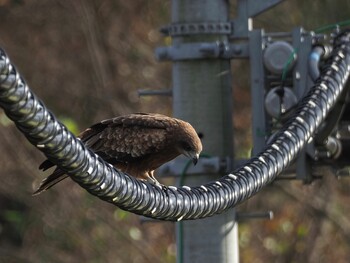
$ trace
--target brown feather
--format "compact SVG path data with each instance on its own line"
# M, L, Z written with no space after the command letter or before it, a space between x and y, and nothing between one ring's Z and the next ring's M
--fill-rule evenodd
M158 114L136 113L105 120L92 126L84 131L78 136L83 143L102 158L124 172L137 178L149 180L153 178L153 171L166 162L171 160L181 154L187 154L185 146L198 155L203 148L197 134L193 128L189 123L173 118ZM57 169L42 182L35 194L38 194L52 186L68 176L62 171ZM44 171L55 165L48 160L46 160L38 167Z

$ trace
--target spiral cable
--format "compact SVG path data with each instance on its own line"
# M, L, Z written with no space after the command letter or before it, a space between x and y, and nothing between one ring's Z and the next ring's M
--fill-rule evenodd
M34 146L40 150L55 164L90 193L127 211L153 218L165 220L185 220L203 218L224 212L255 194L268 184L290 164L310 139L336 102L343 90L350 71L350 33L346 31L335 37L333 50L314 86L305 98L301 101L296 114L275 137L265 150L252 159L244 166L214 182L194 187L185 186L178 188L171 186L162 188L136 179L115 169L112 165L105 162L97 155L85 147L83 143L67 130L32 92L12 64L4 51L0 49L0 105L10 119L14 121L18 128Z

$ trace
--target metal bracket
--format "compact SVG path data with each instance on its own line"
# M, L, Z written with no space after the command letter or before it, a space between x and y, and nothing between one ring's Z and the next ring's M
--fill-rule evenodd
M171 24L161 28L160 32L167 36L175 37L180 36L194 35L203 34L219 34L228 35L232 34L232 30L233 28L231 22L203 22L199 23L181 23Z
M237 15L232 24L233 28L231 38L247 38L249 33L253 28L252 22L252 18L260 14L276 5L280 3L285 0L267 0L263 1L249 0L239 0L237 8Z
M248 38L248 32L252 30L252 25L251 18L256 16L271 8L276 5L280 3L285 0L267 0L263 1L249 0L240 0L237 7L238 11L237 14L237 18L232 21L224 22L209 22L187 23L176 23L165 26L160 29L160 32L167 36L175 37L192 35L207 34L229 35L231 39L232 38Z
M161 61L171 60L173 61L198 59L219 58L229 59L234 58L244 58L248 57L248 44L246 43L232 44L227 42L221 41L214 42L185 43L166 47L159 47L155 49L156 58Z

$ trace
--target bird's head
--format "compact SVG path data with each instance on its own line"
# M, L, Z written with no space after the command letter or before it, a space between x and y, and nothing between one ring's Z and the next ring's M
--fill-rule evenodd
M191 159L195 165L197 164L199 157L200 154L202 150L202 144L200 139L197 133L192 126L188 123L184 122L182 132L178 134L178 143L177 147L180 153Z

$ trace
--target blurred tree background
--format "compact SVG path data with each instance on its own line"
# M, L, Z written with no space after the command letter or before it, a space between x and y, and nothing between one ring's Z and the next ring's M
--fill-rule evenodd
M171 63L158 63L154 58L154 47L165 44L157 29L170 22L171 1L153 0L148 1L94 0L31 0L0 0L0 43L31 87L54 113L75 133L98 121L126 113L144 111L171 115L171 97L138 97L137 89L159 89L171 87ZM70 180L65 181L41 195L32 197L31 193L47 173L38 172L38 165L44 160L44 156L30 145L0 110L0 262L153 262L175 262L176 249L173 222L144 222L137 216L123 211L92 196ZM350 211L349 178L339 181L330 176L309 185L303 185L299 182L277 182L240 206L239 211L274 211L275 219L271 221L258 220L242 222L240 228L241 262L347 262L350 254ZM347 19L350 2L343 0L332 0L313 1L289 0L255 19L255 27L264 28L268 31L290 31L293 27L301 25L309 30ZM251 147L250 128L249 64L245 61L233 61L235 111L234 115L236 156L247 157ZM234 17L236 1L231 1Z

